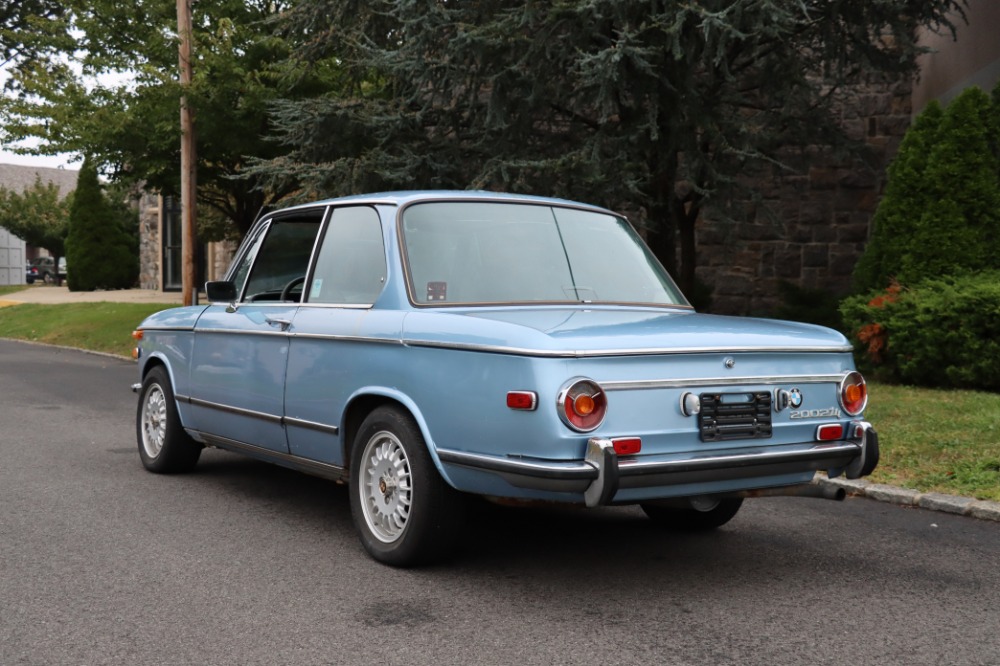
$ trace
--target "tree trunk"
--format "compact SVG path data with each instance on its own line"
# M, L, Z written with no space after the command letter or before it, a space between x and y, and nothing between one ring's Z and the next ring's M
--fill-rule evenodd
M649 208L648 212L651 231L647 238L647 242L655 255L675 280L679 279L677 262L676 245L677 228L671 212L671 206L657 204Z
M696 289L696 268L697 264L696 251L696 237L695 228L699 216L700 208L696 200L688 203L686 208L684 203L678 200L676 204L676 212L678 232L680 247L680 264L677 278L682 291L691 298Z

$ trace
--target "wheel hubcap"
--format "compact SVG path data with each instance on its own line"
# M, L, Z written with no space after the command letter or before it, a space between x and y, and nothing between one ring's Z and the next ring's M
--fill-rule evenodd
M359 489L362 509L367 524L374 536L384 543L392 543L402 536L408 520L412 497L411 476L408 458L400 440L392 433L385 431L376 434L368 441L363 453Z
M142 430L142 442L144 450L149 458L156 458L162 450L166 434L166 401L162 390L159 385L153 384L147 392L143 408L141 424Z

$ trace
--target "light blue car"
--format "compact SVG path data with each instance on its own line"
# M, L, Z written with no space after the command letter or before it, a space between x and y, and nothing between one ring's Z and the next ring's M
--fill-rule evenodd
M260 220L246 237L225 279L205 285L210 304L166 310L147 318L136 331L139 368L137 434L140 457L147 470L162 473L190 471L205 446L218 447L349 484L352 514L364 548L379 561L402 567L441 558L457 543L469 495L601 505L638 504L653 521L678 531L712 529L732 519L746 497L770 494L815 494L814 472L857 478L871 473L878 461L877 434L863 418L867 385L854 367L850 343L838 332L806 324L697 314L625 219L602 208L548 198L467 192L400 192L329 200L275 212Z

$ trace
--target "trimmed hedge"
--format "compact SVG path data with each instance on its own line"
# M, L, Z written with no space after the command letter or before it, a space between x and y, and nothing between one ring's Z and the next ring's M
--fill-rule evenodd
M856 350L859 366L885 380L930 387L1000 390L1000 270L971 275L928 279L908 288L895 284L883 291L846 299L841 306L841 313Z

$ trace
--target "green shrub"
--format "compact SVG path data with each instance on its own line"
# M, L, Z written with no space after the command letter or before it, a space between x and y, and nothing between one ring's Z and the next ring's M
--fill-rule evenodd
M910 287L890 286L887 290L849 298L842 304L841 313L856 350L860 368L882 378L921 386L1000 390L1000 272L990 271L973 275L929 279Z

